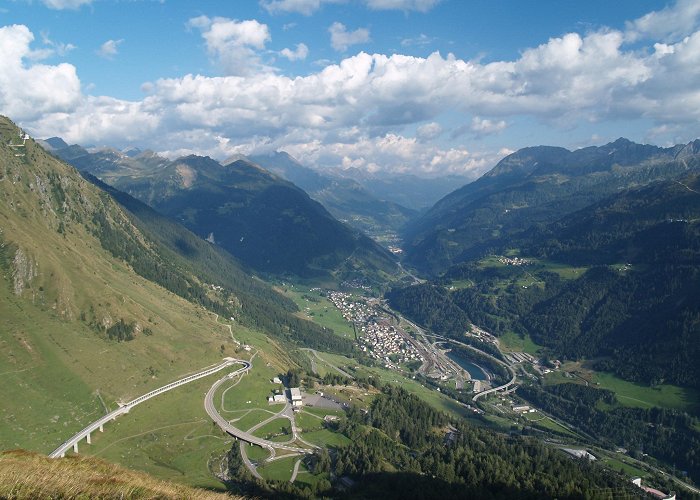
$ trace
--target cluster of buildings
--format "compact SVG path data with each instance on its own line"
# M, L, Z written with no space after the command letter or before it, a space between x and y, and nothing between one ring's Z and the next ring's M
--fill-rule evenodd
M388 368L398 368L396 364L409 362L414 360L422 361L422 357L416 347L387 320L381 318L382 314L376 309L376 304L369 300L359 299L348 293L339 291L329 290L326 296L334 306L339 309L344 318L358 326L357 334L361 336L359 340L361 349L371 357L380 361Z
M412 361L422 361L422 357L416 348L403 336L399 333L395 327L384 321L376 322L372 321L365 324L361 327L362 332L362 336L360 340L362 350L368 353L370 357L382 361L389 367L394 367L394 363L406 363Z
M527 259L523 259L518 257L507 257L503 256L498 258L498 260L501 264L508 265L518 266L527 265L531 264L531 261Z
M345 320L354 323L366 323L376 315L374 307L369 305L366 301L353 298L351 294L344 292L329 290L326 296L332 304L339 309Z
M504 357L512 364L524 362L528 362L534 364L538 361L531 355L527 353L523 352L510 352L508 353L504 353Z
M274 390L272 395L268 396L268 403L273 404L290 402L295 409L299 408L303 406L303 400L300 388L296 387L287 390L283 389L278 389ZM282 381L278 377L274 377L271 382L274 384L282 385Z
M356 279L346 280L340 283L340 288L360 289L366 291L371 291L373 288L363 279L354 278Z
M472 336L475 337L484 342L488 342L498 347L499 345L499 341L497 337L488 332L473 324L471 326L471 331L468 333Z

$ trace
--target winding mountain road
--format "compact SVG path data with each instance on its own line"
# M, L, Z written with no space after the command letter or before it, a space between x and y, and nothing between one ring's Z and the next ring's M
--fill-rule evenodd
M288 444L275 442L256 437L248 432L244 431L233 426L229 421L222 417L214 405L213 398L216 391L223 383L246 371L250 368L250 363L249 367L230 373L213 384L205 396L204 405L205 410L212 420L223 430L227 433L243 441L260 446L269 450L278 449L300 453L312 453L312 449L302 448Z

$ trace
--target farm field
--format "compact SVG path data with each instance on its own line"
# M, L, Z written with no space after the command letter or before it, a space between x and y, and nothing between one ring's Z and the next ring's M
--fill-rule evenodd
M664 384L654 387L645 386L641 384L626 381L610 373L594 372L592 378L594 383L601 388L613 391L621 405L633 407L648 408L655 406L692 412L697 412L700 408L700 394L694 390L668 384Z
M288 481L291 477L295 463L301 458L298 456L291 456L266 463L257 469L260 474L267 480L280 481Z
M700 411L700 393L692 389L668 384L664 384L654 387L632 382L626 381L611 373L603 372L597 372L585 367L584 363L579 362L575 363L571 362L563 365L562 370L548 374L544 382L548 384L571 383L590 384L595 387L613 391L616 395L617 400L620 405L630 407L647 408L658 407L681 410L693 413Z
M305 319L311 320L322 326L332 329L334 333L342 337L354 339L354 333L352 327L343 317L339 310L329 301L325 297L321 296L318 290L312 291L307 287L298 284L294 285L289 285L279 290L296 303L300 310L299 316Z
M500 345L501 349L506 352L510 351L523 352L533 355L538 355L541 348L542 347L537 344L527 335L522 337L511 331L510 331L499 337Z

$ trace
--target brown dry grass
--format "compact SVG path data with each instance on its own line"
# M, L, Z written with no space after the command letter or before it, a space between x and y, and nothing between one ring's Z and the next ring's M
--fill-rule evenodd
M88 457L72 456L61 459L51 459L46 456L22 450L13 450L0 453L0 499L72 499L76 498L93 499L196 499L207 500L235 498L228 495L199 489L155 479L144 473L132 471L98 459Z

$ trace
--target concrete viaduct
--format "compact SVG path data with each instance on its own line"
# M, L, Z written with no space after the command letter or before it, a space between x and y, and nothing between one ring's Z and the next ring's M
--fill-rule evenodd
M163 393L193 381L207 376L225 369L230 366L236 364L242 364L244 367L229 375L233 376L246 372L251 368L252 364L248 361L231 358L224 358L224 361L220 364L188 376L149 392L123 405L90 424L66 441L48 456L52 458L64 457L67 451L72 448L74 452L78 453L78 443L84 438L89 445L91 442L91 434L98 430L103 433L105 423L115 420L119 416L128 412L135 406Z

